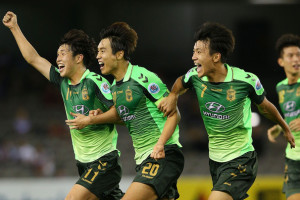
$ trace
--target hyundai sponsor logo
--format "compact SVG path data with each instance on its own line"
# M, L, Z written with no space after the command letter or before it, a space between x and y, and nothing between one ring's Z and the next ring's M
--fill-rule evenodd
M286 111L294 111L296 106L296 102L294 101L290 101L286 102L283 106Z
M221 112L225 111L225 106L222 105L216 102L209 102L205 104L205 106L209 111L217 113L221 113Z

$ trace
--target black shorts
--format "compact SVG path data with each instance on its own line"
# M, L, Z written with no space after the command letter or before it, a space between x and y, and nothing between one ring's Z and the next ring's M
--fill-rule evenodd
M234 200L242 200L248 197L247 192L254 182L257 174L258 162L257 155L255 151L251 151L244 154L230 161L222 163L213 161L214 160L209 160L210 171L212 178L213 183L213 187L212 191L220 191L225 192L231 195Z
M300 161L297 161L286 158L285 160L285 164L284 181L283 188L282 192L285 193L286 197L287 198L292 195L298 193L300 193Z
M92 162L88 163L82 163L77 160L77 166L80 177L76 184L81 185L97 196L100 200L118 200L122 198L124 194L119 188L119 183L121 179L122 173L121 166L119 162L119 158L118 151L114 151L107 154Z
M149 185L154 188L159 199L162 198L176 199L180 197L177 188L177 181L183 170L184 164L184 157L182 152L180 148L176 145L165 145L165 158L156 160L150 157L150 156L146 159L139 165L136 166L136 171L137 173L133 181L134 182L138 182L143 183Z

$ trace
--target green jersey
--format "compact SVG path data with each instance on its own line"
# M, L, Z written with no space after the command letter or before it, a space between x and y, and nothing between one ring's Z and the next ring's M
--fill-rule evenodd
M300 116L300 79L298 79L297 83L290 85L288 84L288 80L286 77L286 79L278 83L276 87L276 90L279 96L279 104L285 120L288 124L295 119L299 118ZM289 145L287 145L286 152L286 157L293 160L300 160L300 131L296 132L292 131L292 133L294 136L296 144L295 148L291 149Z
M126 125L132 138L133 144L135 151L135 156L136 164L140 164L144 160L150 155L161 134L167 119L157 107L160 100L169 94L168 90L166 86L157 75L142 67L129 63L127 71L123 79L118 82L114 81L111 88L116 109L120 117ZM171 144L177 144L180 148L179 137L179 128L177 126L171 138L167 141L166 145Z
M246 72L244 70L224 64L228 71L224 82L215 83L209 82L207 77L198 78L197 67L191 69L182 77L182 83L185 88L194 88L198 99L200 110L209 139L209 155L210 159L219 162L226 162L238 157L249 151L255 151L252 142L251 109L251 101L253 101L257 104L260 104L263 100L265 95L264 90L258 78L254 74Z
M74 119L70 112L83 114L85 115L89 115L89 111L99 108L104 112L108 110L113 105L112 96L110 90L110 84L106 79L95 73L86 70L81 79L79 84L75 85L72 85L69 79L61 77L56 67L52 66L50 72L50 81L59 87L64 103L66 113L68 119ZM99 124L95 125L90 125L80 130L70 129L73 148L75 156L75 159L83 163L91 162L116 149L117 138L118 136L115 126L112 124L104 124L102 125Z

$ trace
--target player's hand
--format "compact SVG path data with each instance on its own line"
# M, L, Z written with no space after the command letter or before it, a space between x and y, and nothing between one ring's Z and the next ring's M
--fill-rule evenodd
M160 144L156 144L153 149L153 151L150 156L150 157L156 159L154 160L165 158L165 156L164 145Z
M159 110L164 113L164 117L166 116L170 117L174 114L176 113L177 99L176 95L172 93L171 92L168 96L168 97L163 98L159 104L158 107Z
M88 124L89 126L90 121L90 117L88 116L86 116L82 114L74 113L70 112L70 113L74 118L75 116L75 119L69 120L65 120L66 124L71 128L69 129L77 129L77 130L85 128Z
M17 26L17 17L13 12L9 11L8 11L3 18L2 22L3 22L4 25L10 29L11 29Z
M89 116L94 116L102 114L104 112L100 109L96 109L98 110L93 110L89 111Z
M289 128L290 126L291 131L296 131L294 132L299 131L300 131L300 118L296 118L298 119L295 119L289 123Z
M276 125L274 126L269 129L268 130L268 138L270 142L275 143L276 141L276 139L280 134L282 130L280 126L278 125Z
M290 130L286 132L284 132L284 136L289 143L290 143L290 147L293 148L295 148L295 140L293 135L290 131Z

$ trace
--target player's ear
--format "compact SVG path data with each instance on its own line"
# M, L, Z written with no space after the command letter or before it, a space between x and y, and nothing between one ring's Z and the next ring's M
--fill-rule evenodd
M221 60L221 54L219 53L214 53L212 57L213 58L213 62L217 63L218 62Z
M124 58L124 52L122 49L120 52L119 50L116 54L116 58L119 60L123 58Z
M75 56L76 63L79 64L77 63L83 62L83 56L84 58L83 54L79 54Z
M277 61L279 65L279 66L284 67L283 65L284 63L283 59L281 57L277 59Z

